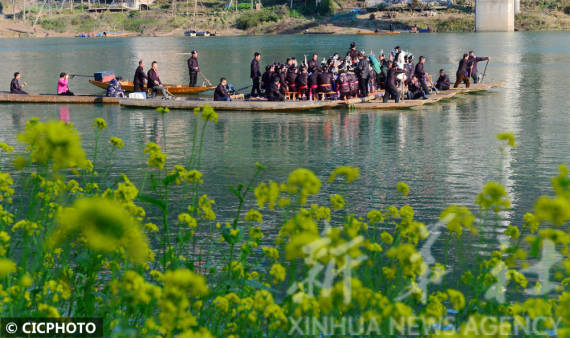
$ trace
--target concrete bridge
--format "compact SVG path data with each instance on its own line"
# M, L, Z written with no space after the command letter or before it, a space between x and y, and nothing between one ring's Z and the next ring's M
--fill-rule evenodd
M490 32L495 31L506 32L510 32L514 31L514 16L520 12L520 0L476 0L475 28L477 32Z

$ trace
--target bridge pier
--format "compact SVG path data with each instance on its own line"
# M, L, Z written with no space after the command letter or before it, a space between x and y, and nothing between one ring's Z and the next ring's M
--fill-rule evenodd
M494 31L499 32L510 32L514 31L514 20L515 0L476 0L475 28L477 32L490 32Z

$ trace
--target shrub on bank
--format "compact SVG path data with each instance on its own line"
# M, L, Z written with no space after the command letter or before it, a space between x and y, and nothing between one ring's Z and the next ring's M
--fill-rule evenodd
M107 122L99 117L94 120L95 149L89 160L81 145L81 136L73 127L62 122L30 120L18 138L26 150L15 155L13 146L0 142L0 151L16 168L10 173L0 171L0 281L1 315L17 317L103 317L105 336L172 336L195 337L228 336L343 335L347 333L408 336L410 332L466 335L507 334L530 318L536 334L551 332L563 337L569 333L570 323L570 179L567 166L559 166L559 174L552 179L552 194L540 197L532 209L513 225L503 226L501 214L512 206L504 186L491 181L474 197L476 209L453 205L442 210L439 224L425 225L416 218L407 198L414 190L401 181L393 189L401 195L383 207L365 211L343 194L349 184L359 184L359 169L345 166L336 168L322 180L309 169L296 169L282 182L257 180L265 168L259 163L249 182L236 182L227 192L236 199L233 206L218 205L200 190L207 179L202 175L201 156L205 132L219 117L210 106L194 110L192 139L183 159L170 160L166 150L168 109L158 109L162 120L161 145L149 141L141 155L145 159L143 179L136 183L108 165L126 149L122 140L106 133ZM516 141L511 132L496 135L506 157ZM445 247L441 264L433 258L431 246L436 239ZM233 210L233 216L223 220L214 212L219 208ZM324 190L331 194L322 206L313 202ZM269 240L266 231L275 223L277 227ZM254 209L244 210L249 200L256 201ZM483 248L495 248L489 256Z
M237 28L244 30L255 27L261 24L268 22L275 22L279 21L279 16L275 13L267 9L264 9L259 11L249 12L242 14L237 18L236 24Z
M67 28L68 19L64 17L60 17L56 18L52 18L54 19L47 18L43 18L39 20L39 22L42 27L43 28L47 30L52 30L61 33L65 32Z

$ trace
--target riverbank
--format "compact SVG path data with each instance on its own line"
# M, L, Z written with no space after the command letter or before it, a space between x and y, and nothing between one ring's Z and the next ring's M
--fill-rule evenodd
M389 30L391 23L395 31L409 31L413 26L423 30L429 28L432 32L470 32L474 30L474 14L464 9L453 8L437 11L384 11L368 12L364 10L357 12L343 12L329 16L306 17L295 10L291 11L285 6L275 6L274 10L265 9L257 12L243 11L214 11L196 16L184 13L173 16L170 11L133 11L113 13L89 13L76 10L69 10L46 17L34 17L32 12L26 21L0 18L0 37L72 37L84 33L111 32L110 36L120 37L127 36L183 36L185 30L208 31L225 36L248 35L296 34L307 32L325 32L337 34L350 34ZM523 9L522 13L516 16L515 29L519 31L549 31L570 29L570 15L558 10L547 10L538 7Z

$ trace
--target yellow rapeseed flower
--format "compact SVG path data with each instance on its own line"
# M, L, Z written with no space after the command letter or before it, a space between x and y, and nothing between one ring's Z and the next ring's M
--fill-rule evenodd
M111 137L109 141L111 145L118 149L122 149L124 146L123 140L121 138L117 137Z
M11 146L3 142L0 142L0 149L7 153L14 152L14 150L13 146Z
M58 216L58 224L48 243L52 248L60 246L73 237L80 239L86 246L95 251L108 252L119 250L124 250L128 259L140 263L144 262L149 252L148 242L140 226L121 205L107 199L96 197L94 198L83 198L76 200L72 207L63 209Z
M202 114L201 112L202 118L205 122L212 121L215 123L219 122L218 121L218 115L211 106L206 104L202 108Z
M397 191L401 193L404 197L408 195L410 190L409 186L406 183L402 182L398 182L397 185Z
M483 191L475 198L475 203L479 205L481 209L486 211L490 209L496 212L509 209L511 205L510 201L504 187L496 182L489 182L483 187Z
M330 197L330 199L331 205L334 211L340 210L340 209L344 208L345 204L345 202L342 196L337 194L332 194Z
M0 258L0 278L3 278L12 273L16 272L16 263L9 259L5 258Z
M497 139L505 141L507 141L507 144L511 147L515 147L515 137L513 133L511 132L507 132L503 133L500 133L496 135Z
M276 182L270 181L268 183L262 182L254 189L254 194L257 200L258 205L259 209L263 209L267 202L269 210L274 210L280 191L279 186Z
M80 136L72 126L60 121L50 121L46 123L39 122L36 118L26 122L26 127L24 132L18 135L19 141L27 145L27 151L31 152L30 156L33 162L44 164L51 162L53 169L76 168L85 168L87 164L85 158L85 154L81 146Z
M332 183L338 175L339 176L344 176L346 180L348 183L352 183L355 179L359 178L359 168L352 167L348 166L340 166L333 170L330 175L328 181Z
M286 274L286 270L281 264L277 263L276 263L272 265L272 266L269 273L274 279L275 284L276 284L285 280Z
M102 118L95 118L92 124L92 127L98 129L98 130L102 130L106 128L107 126L107 125L106 121Z
M300 204L305 204L309 195L317 194L319 191L321 186L321 182L315 175L312 171L304 168L300 168L293 171L289 176L287 182L287 187L289 192L293 194L299 194L299 200Z
M260 223L264 222L261 214L258 210L252 209L250 209L245 216L245 220L248 221L254 221Z

